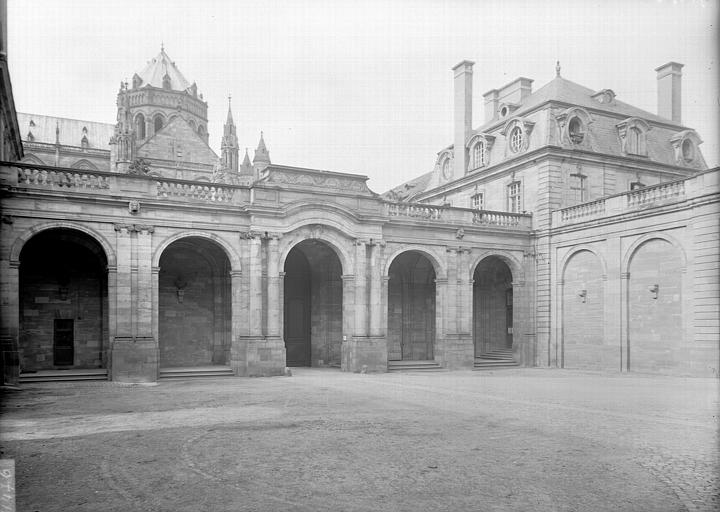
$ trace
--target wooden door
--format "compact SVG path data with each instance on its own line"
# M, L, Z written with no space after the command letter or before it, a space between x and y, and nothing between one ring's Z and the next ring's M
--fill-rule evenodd
M56 366L70 366L74 364L74 319L54 319L54 327L53 364Z

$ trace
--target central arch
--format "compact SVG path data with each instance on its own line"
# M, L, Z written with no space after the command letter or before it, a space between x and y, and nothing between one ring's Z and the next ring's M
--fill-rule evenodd
M226 365L229 361L231 322L231 303L230 260L220 244L206 238L190 236L173 241L162 252L159 259L158 296L158 336L161 367L193 367L209 365Z
M284 319L283 333L286 347L286 365L291 366L340 366L343 331L343 293L342 264L335 251L326 242L316 239L302 240L290 249L284 263L284 297L283 301Z
M433 360L436 325L436 277L435 268L431 260L421 252L410 250L400 254L392 260L388 273L388 312L387 329L388 361L410 360L414 361Z
M512 349L513 343L513 277L511 269L505 261L499 256L488 256L479 262L474 272L473 279L473 334L476 358L487 354L507 352Z

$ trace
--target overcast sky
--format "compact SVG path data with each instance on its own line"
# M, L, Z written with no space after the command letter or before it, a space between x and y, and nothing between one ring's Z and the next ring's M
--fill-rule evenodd
M535 91L553 78L558 58L564 77L593 89L612 88L619 99L656 113L656 67L672 60L683 63L683 124L695 128L705 142L701 148L710 167L718 165L718 132L720 104L717 45L718 2L709 0L513 1L331 1L170 1L10 0L8 5L10 70L17 111L113 123L116 115L115 98L121 80L128 80L159 52L161 43L189 82L196 81L209 106L210 146L218 152L230 92L241 147L254 148L263 129L273 163L366 174L371 188L379 193L432 169L438 151L452 143L452 66L464 59L474 60L474 127L483 119L482 94L519 76L533 78Z

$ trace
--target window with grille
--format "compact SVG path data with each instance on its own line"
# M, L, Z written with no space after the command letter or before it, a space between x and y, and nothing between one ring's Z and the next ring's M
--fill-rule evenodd
M578 204L587 201L587 188L586 190L587 180L585 175L579 173L570 174L569 184L571 204Z
M486 145L484 141L480 141L473 146L472 157L472 168L475 169L485 166L487 162L487 150Z
M477 193L471 196L471 208L474 209L479 210L483 210L484 208L484 198L483 193Z
M517 213L521 212L522 205L521 204L522 200L521 193L521 182L515 181L508 185L508 210L513 213Z
M510 134L510 148L513 153L519 152L523 149L524 139L523 133L521 128L516 126L517 127L513 128Z

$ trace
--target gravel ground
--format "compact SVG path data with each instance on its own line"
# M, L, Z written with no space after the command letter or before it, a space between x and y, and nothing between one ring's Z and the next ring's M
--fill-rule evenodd
M604 374L555 370L520 369L491 372L453 372L362 375L319 369L296 369L292 377L164 381L155 386L122 386L106 382L35 384L3 395L0 435L3 457L16 459L18 510L25 511L458 511L471 510L494 511L671 511L720 510L720 467L718 441L718 380Z

